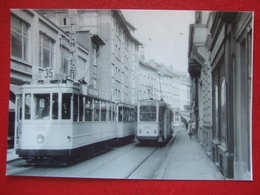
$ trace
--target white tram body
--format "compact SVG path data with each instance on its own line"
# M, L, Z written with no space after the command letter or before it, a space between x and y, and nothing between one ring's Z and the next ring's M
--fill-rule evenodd
M98 91L93 88L84 87L76 83L70 82L71 83L37 84L25 85L20 88L20 92L17 96L16 101L16 109L15 142L16 153L24 159L37 159L59 157L73 157L82 154L91 149L92 146L103 145L109 142L128 137L133 139L136 129L135 125L126 123L124 126L124 121L118 123L118 104L110 100L101 99L98 94ZM130 123L131 116L134 112L133 107L127 106L127 110L122 103L121 108L127 112L123 113Z
M167 142L172 136L173 131L172 128L172 123L173 113L171 109L168 104L167 104L163 101L156 100L152 100L148 99L150 100L140 100L138 103L137 128L136 137L139 142L151 141L162 142Z
M118 103L117 109L118 107L117 127L117 131L118 135L117 136L118 139L132 139L135 137L136 127L137 129L136 114L136 106L125 104L121 104L123 103L119 104Z

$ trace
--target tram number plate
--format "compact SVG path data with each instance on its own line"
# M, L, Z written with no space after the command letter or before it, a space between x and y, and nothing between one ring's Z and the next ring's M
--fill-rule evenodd
M51 68L45 68L44 71L44 79L53 79L54 77L54 70Z

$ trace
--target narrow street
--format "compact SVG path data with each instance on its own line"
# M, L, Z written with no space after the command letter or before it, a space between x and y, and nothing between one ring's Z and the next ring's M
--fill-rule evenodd
M113 148L103 153L70 166L65 167L59 166L27 166L24 160L19 160L13 161L7 164L7 175L43 176L52 177L67 177L96 178L139 179L186 179L215 180L224 179L220 172L216 168L197 141L194 138L190 140L185 129L176 130L172 139L165 146L159 145L142 145L136 142L133 142L127 145Z

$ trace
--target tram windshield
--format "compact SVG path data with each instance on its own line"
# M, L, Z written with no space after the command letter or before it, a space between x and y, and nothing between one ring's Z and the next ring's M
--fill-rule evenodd
M140 106L140 121L150 121L148 122L156 121L156 106Z
M50 113L50 94L36 94L34 95L35 109L35 114L36 114L35 118L38 119L49 119Z

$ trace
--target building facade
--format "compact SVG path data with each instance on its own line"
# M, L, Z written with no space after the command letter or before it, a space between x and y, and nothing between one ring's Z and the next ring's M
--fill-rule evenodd
M174 122L181 123L181 117L185 118L185 120L189 120L189 117L186 116L190 113L184 108L188 105L190 105L190 81L189 77L184 74L178 73L174 73L171 68L164 66L166 65L159 64L152 60L145 62L144 60L140 60L139 64L137 81L138 79L138 99L155 99L159 100L162 99L172 107L175 112Z
M38 10L43 14L66 31L69 31L68 18L73 14L76 23L77 39L81 44L89 46L90 54L90 68L88 72L88 77L91 79L89 84L101 91L100 92L113 97L115 101L125 103L137 105L136 90L136 85L135 76L139 61L138 58L138 50L141 43L132 36L132 33L135 29L125 18L120 10L81 10L73 10L74 13L70 13L72 10Z
M231 178L244 180L248 180L252 179L251 135L252 87L252 25L253 17L252 12L211 12L207 13L197 12L195 22L190 29L189 62L189 72L193 81L193 101L194 117L197 122L197 127L199 140L211 156L212 159L226 178ZM208 128L205 126L207 121L211 121Z

